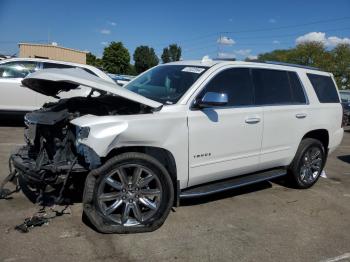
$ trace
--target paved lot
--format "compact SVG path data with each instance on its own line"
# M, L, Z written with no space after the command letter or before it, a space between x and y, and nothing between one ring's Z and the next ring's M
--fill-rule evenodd
M322 178L311 190L295 190L276 183L265 183L200 200L183 202L181 206L171 213L163 226L156 232L132 235L103 235L96 232L81 222L82 204L76 204L70 207L71 214L56 218L49 225L34 229L25 235L16 231L12 228L39 209L32 204L21 194L16 194L12 200L0 200L0 261L172 261L340 261L350 261L350 131L347 131L340 148L330 156L326 169L327 179ZM22 137L23 127L0 127L0 178L7 176L7 162L10 152L23 141Z

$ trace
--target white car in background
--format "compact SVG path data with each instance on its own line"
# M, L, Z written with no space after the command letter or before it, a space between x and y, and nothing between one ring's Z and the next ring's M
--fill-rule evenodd
M132 80L136 77L135 76L129 75L124 75L112 74L108 74L118 85L123 86L127 84Z
M79 68L110 83L115 83L109 76L100 70L92 66L81 64L59 61L45 59L31 58L14 58L10 59L7 59L0 61L0 114L6 115L10 114L23 114L26 112L38 109L46 102L56 102L58 98L66 98L76 96L85 96L90 93L91 89L86 87L79 87L79 89L61 93L55 98L44 95L22 86L21 80L29 74L44 69L55 68L60 69L75 68Z

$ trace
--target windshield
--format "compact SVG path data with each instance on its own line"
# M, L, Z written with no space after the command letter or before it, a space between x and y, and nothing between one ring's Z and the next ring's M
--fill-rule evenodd
M148 98L164 104L175 104L182 96L193 84L207 69L207 67L190 66L182 65L163 65L154 68L134 80L126 85L125 88Z

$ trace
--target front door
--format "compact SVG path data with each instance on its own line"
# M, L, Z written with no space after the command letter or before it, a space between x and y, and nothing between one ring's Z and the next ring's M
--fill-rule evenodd
M263 116L261 107L254 107L254 90L251 78L250 70L247 68L229 68L221 71L214 76L205 86L196 99L203 97L205 93L209 92L226 93L228 96L228 105L221 107L211 107L203 109L191 108L188 113L189 139L189 186L252 172L257 170L259 166L263 126Z

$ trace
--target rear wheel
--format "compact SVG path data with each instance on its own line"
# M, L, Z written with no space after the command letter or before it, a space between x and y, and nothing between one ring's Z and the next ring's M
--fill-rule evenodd
M308 188L317 182L325 164L326 159L326 155L324 147L322 143L318 140L310 138L307 138L302 140L300 144L295 157L289 169L289 174L292 181L298 188Z
M125 153L113 158L108 161L94 173L89 175L87 179L84 195L84 211L92 223L99 231L107 233L130 233L152 231L158 228L162 225L170 211L171 207L173 203L174 193L172 181L168 172L157 160L147 155L139 153Z

